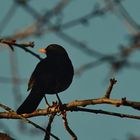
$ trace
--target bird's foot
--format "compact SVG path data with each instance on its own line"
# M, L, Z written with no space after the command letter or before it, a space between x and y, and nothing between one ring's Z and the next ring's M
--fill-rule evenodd
M52 107L59 108L60 112L61 113L57 113L57 116L59 116L65 113L63 112L66 112L65 107L66 106L61 103L56 101L54 102L52 102Z

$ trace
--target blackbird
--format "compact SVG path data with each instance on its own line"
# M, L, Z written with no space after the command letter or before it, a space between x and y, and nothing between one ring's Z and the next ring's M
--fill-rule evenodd
M70 85L72 81L74 73L73 66L69 57L65 49L61 46L57 44L50 44L47 48L43 49L40 49L40 52L45 53L47 56L38 63L30 78L27 91L31 90L29 95L28 96L18 109L17 112L17 114L31 113L36 110L36 109L41 101L45 94L57 94L67 89Z

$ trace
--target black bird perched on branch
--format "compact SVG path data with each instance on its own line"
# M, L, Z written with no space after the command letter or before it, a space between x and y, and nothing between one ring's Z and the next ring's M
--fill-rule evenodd
M28 91L31 90L30 94L28 96L22 104L18 109L17 112L18 114L31 113L36 110L37 107L41 101L45 94L56 94L58 99L59 99L58 95L57 94L67 89L70 85L72 81L74 73L73 67L68 55L66 51L62 46L56 44L52 44L47 47L48 48L42 49L40 49L40 52L44 53L48 56L47 57L41 60L37 65L35 69L32 74L28 84Z

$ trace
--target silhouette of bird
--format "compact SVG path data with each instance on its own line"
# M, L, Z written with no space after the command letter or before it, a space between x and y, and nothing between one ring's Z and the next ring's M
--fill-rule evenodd
M74 73L73 66L69 57L65 49L61 46L57 44L50 44L47 48L43 49L40 49L40 52L45 53L47 56L38 63L30 78L27 91L31 90L29 95L28 96L18 109L17 112L17 114L31 113L36 110L36 109L41 101L45 94L56 94L59 100L59 98L57 94L67 89L70 85L72 81Z

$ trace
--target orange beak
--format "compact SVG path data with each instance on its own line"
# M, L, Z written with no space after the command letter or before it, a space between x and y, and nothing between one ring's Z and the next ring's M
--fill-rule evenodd
M46 50L43 48L42 48L38 50L40 51L38 52L45 54L46 54Z

